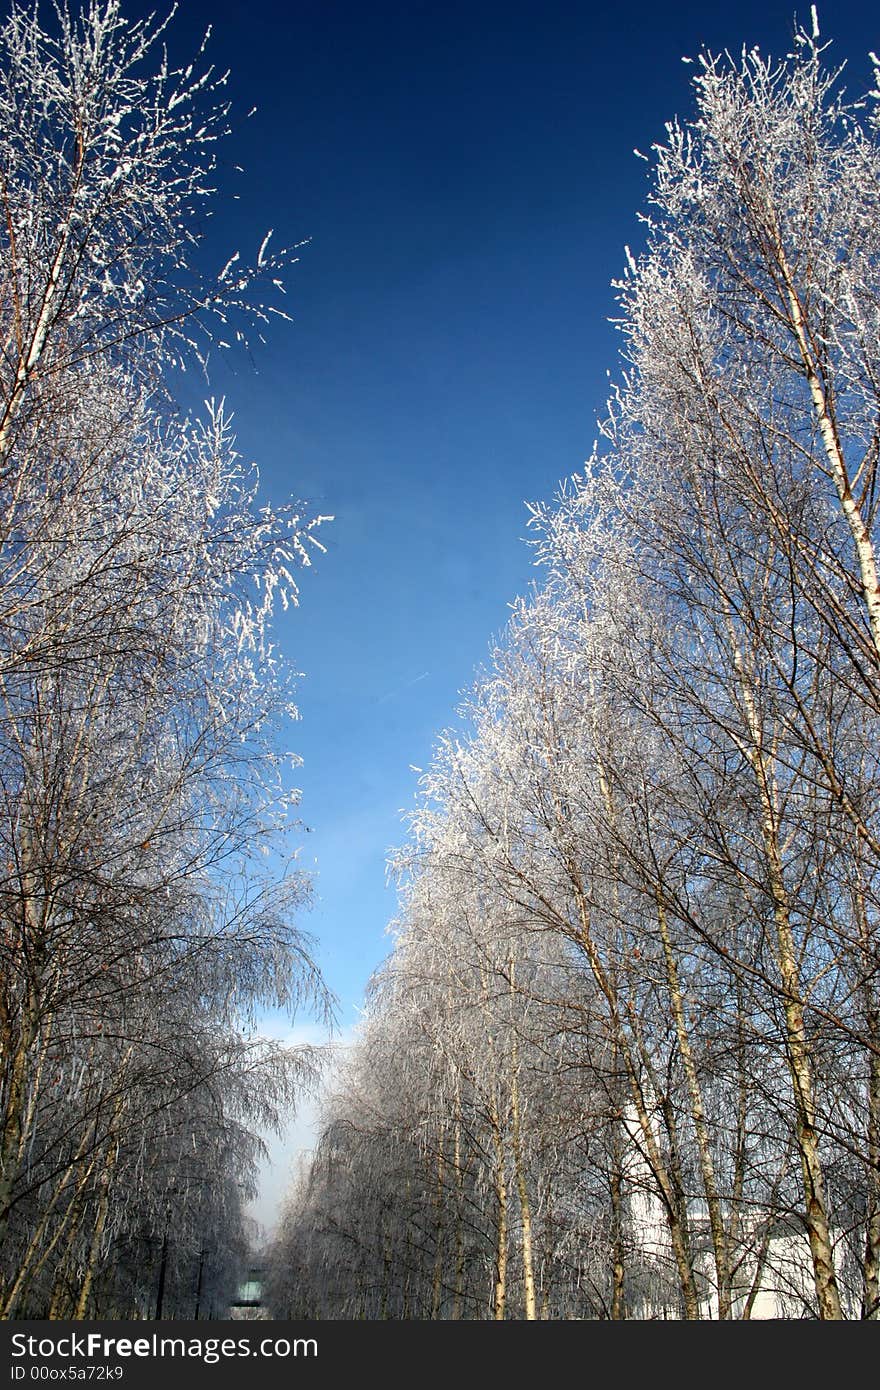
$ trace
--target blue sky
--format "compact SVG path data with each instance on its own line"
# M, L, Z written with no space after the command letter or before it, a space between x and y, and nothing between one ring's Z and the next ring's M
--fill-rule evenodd
M229 68L237 131L221 154L220 196L208 238L220 261L231 250L255 251L269 226L281 243L311 238L288 281L293 325L279 325L253 359L216 367L211 385L235 411L239 448L259 464L266 493L276 502L293 492L337 518L323 536L329 551L303 579L301 608L278 623L279 641L303 676L293 745L302 758L303 864L318 871L316 907L304 924L319 938L318 958L351 1026L370 973L387 951L394 896L385 886L385 854L404 834L399 813L413 801L416 778L409 765L426 766L435 734L446 724L514 596L535 578L525 536L525 499L547 498L589 453L617 352L610 282L624 264L624 243L638 247L649 167L632 154L662 137L665 120L690 111L689 70L680 59L709 47L786 52L792 35L793 0L721 6L678 0L664 6L560 3L430 3L350 0L232 3L184 0L169 37L173 58L189 59L207 23L214 25L209 56ZM861 92L869 81L868 49L880 50L880 15L875 4L840 0L819 12L837 59L849 59L847 85Z

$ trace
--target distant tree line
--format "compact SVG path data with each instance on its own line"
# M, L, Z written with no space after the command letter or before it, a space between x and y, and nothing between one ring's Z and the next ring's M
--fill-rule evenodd
M238 457L222 403L194 419L173 408L168 374L268 314L289 254L270 255L264 241L250 269L235 255L216 276L205 272L198 228L213 187L214 150L228 123L220 73L168 66L161 21L127 22L116 0L91 0L42 24L35 5L15 2L0 31L0 1316L54 1317L221 1316L247 1249L243 1204L253 1193L262 1132L279 1124L314 1067L310 1052L261 1041L254 1022L262 1007L328 1006L326 993L295 919L307 892L297 872L274 884L255 868L283 830L292 799L279 745L291 707L291 679L269 641L273 609L296 599L295 567L307 562L317 520L257 500L254 473Z
M376 978L362 1035L327 1104L315 1160L290 1195L274 1251L269 1293L277 1315L332 1318L864 1317L880 1315L880 591L877 568L877 471L880 448L880 89L849 103L816 32L798 32L793 53L777 64L750 50L737 62L704 54L695 70L696 113L656 147L644 249L617 285L625 361L594 456L551 505L532 509L543 582L515 611L453 730L439 741L398 867L402 899L393 953Z

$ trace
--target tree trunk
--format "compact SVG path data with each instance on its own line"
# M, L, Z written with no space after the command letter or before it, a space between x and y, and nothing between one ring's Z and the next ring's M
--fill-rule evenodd
M876 557L869 527L864 518L853 492L845 455L839 436L829 392L811 340L811 334L775 216L770 214L770 233L774 253L783 283L793 332L797 342L821 439L842 512L852 538L866 612L868 617L876 664L880 664L880 588Z
M675 1187L661 1153L647 1107L641 1084L638 1066L620 1016L620 1002L603 963L592 934L590 910L579 871L575 863L569 859L567 867L577 903L581 926L580 940L595 979L609 1007L612 1032L626 1071L631 1095L651 1172L656 1181L666 1217L673 1254L681 1289L686 1319L699 1320L699 1303L683 1214L675 1193Z
M443 1203L444 1157L442 1139L437 1152L435 1196L434 1206L435 1252L431 1305L431 1320L437 1320L440 1315L442 1292L443 1254Z
M489 1116L495 1157L494 1186L496 1205L496 1242L492 1310L493 1320L504 1320L507 1300L508 1232L508 1191L505 1168L505 1155L500 1120L495 1099L490 1102Z
M519 1048L517 1036L514 1030L511 1045L511 1080L510 1085L511 1103L511 1131L515 1181L519 1199L522 1239L523 1279L525 1320L537 1320L538 1316L533 1257L532 1217L523 1159L521 1111L519 1080ZM515 998L515 962L511 958L508 962L508 972L511 1001Z
M612 1285L611 1320L622 1320L626 1319L624 1246L623 1233L623 1206L622 1179L620 1163L620 1144L612 1140L610 1185L612 1236ZM619 1123L616 1118L612 1122L612 1134L616 1136L619 1128Z
M657 910L666 971L667 982L678 1044L686 1079L699 1155L701 1173L707 1203L716 1269L719 1319L729 1319L731 1304L730 1296L731 1284L727 1242L720 1199L717 1189L709 1133L698 1075L690 1043L677 965L672 946L665 906L659 891L657 897Z
M118 1142L111 1139L110 1145L99 1185L99 1197L94 1230L92 1236L83 1280L74 1314L74 1320L83 1320L86 1316L91 1291L109 1211L112 1176L118 1154Z
M460 1320L463 1306L464 1252L462 1229L463 1209L463 1191L464 1175L462 1167L461 1142L461 1101L459 1080L456 1076L453 1157L456 1179L455 1246L455 1276L452 1315L452 1320Z
M761 803L761 829L773 911L785 1026L786 1057L792 1086L805 1204L805 1217L820 1319L837 1320L843 1318L834 1265L825 1181L818 1145L811 1054L805 1023L798 964L798 955L791 923L776 822L775 783L763 743L755 705L738 649L735 656L742 679L741 687L753 739L752 762Z

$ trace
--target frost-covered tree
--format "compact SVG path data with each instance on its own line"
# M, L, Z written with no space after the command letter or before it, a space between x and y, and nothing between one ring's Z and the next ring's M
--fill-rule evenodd
M494 1293L484 1309L496 1315L750 1317L765 1313L828 1318L880 1316L880 1038L877 987L880 889L877 499L880 264L880 89L855 102L843 93L813 22L780 63L747 49L739 60L702 54L696 70L694 117L670 124L655 154L644 246L618 285L625 363L594 458L550 505L533 508L543 586L520 604L463 711L463 723L440 739L414 820L401 932L371 1036L389 1039L413 1007L459 1083L444 1098L447 1130L460 1113L475 1141L473 1194L492 1253ZM445 1132L416 1097L444 1095L424 1056L414 1052L379 1109L410 1135ZM554 1142L544 1147L514 1121L523 1102ZM437 1205L451 1221L455 1198L441 1183ZM462 1316L459 1306L439 1304L431 1316Z
M862 1080L864 1183L859 1200L876 1213L877 1062L876 966L878 603L876 560L878 184L877 91L863 104L845 100L816 34L798 33L795 54L779 65L748 52L739 67L704 56L696 81L698 118L687 126L672 125L658 154L646 252L620 287L631 372L618 395L608 433L632 482L623 511L637 523L641 566L656 582L678 631L667 672L671 700L679 704L677 737L705 772L721 755L740 760L755 858L743 842L722 849L761 915L766 909L766 979L780 1005L803 1189L802 1213L810 1245L820 1316L839 1317L842 1303L833 1247L846 1220L830 1189L835 1143L833 1108L820 1098L831 1055L856 1052ZM877 1215L867 1228L864 1308L876 1307Z
M0 320L4 343L0 363L0 897L0 1214L6 1311L82 1315L94 1304L121 1316L139 1306L108 1279L107 1246L162 1225L167 1191L175 1190L176 1230L186 1230L179 1163L188 1150L186 1192L210 1209L211 1193L249 1187L259 1144L248 1131L276 1123L309 1069L309 1059L246 1042L261 1007L328 1003L296 917L308 892L295 872L279 885L264 880L262 851L278 848L294 802L283 748L293 707L291 677L269 638L275 606L296 601L295 568L308 561L317 519L257 500L256 475L237 454L224 406L211 403L200 421L174 412L161 374L217 322L266 316L252 289L256 278L276 279L287 256L269 257L265 241L250 272L235 255L213 280L198 273L193 211L210 193L215 144L226 123L210 71L172 70L161 46L164 23L125 21L115 0L95 0L78 13L61 7L47 27L34 7L15 4L0 33Z
M268 254L268 235L249 265L236 251L213 277L198 263L199 211L212 194L217 142L224 135L229 107L223 93L226 77L200 61L178 68L170 67L162 42L170 19L127 21L117 0L88 0L81 8L58 7L55 25L44 27L33 5L16 0L2 30L2 85L0 89L0 196L3 208L2 276L3 398L0 419L0 458L5 460L19 429L39 411L44 417L65 369L90 362L147 336L152 350L138 365L154 377L161 360L183 361L202 334L241 337L250 321L280 312L277 303L255 301L253 282L265 283L272 297L290 253Z

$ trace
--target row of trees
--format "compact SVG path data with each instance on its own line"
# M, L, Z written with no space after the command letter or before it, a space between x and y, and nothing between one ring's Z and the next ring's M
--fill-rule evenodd
M308 561L316 520L258 503L254 473L238 458L222 403L191 419L172 408L166 372L275 311L254 287L279 285L289 254L269 255L265 241L249 270L237 255L215 276L204 272L198 232L227 115L220 73L170 68L163 46L164 22L126 22L116 0L89 0L79 13L61 7L46 28L33 5L15 3L0 33L0 1050L0 1314L5 1317L188 1316L222 1310L247 1247L242 1204L252 1195L263 1130L279 1125L313 1069L311 1054L266 1043L256 1032L258 1010L329 1002L294 918L307 889L295 871L273 885L256 868L284 828L293 802L284 761L274 751L291 710L289 676L269 641L273 608L296 600L294 568Z
M394 952L377 977L362 1038L329 1104L313 1165L291 1194L273 1255L272 1300L282 1316L417 1318L880 1316L880 591L877 574L877 469L880 446L880 92L848 105L816 33L799 32L794 53L777 65L750 51L738 63L703 55L695 79L697 114L657 146L644 252L618 285L627 366L610 404L601 449L551 506L533 508L543 585L521 603L467 703L462 726L440 741L399 863L403 891Z

